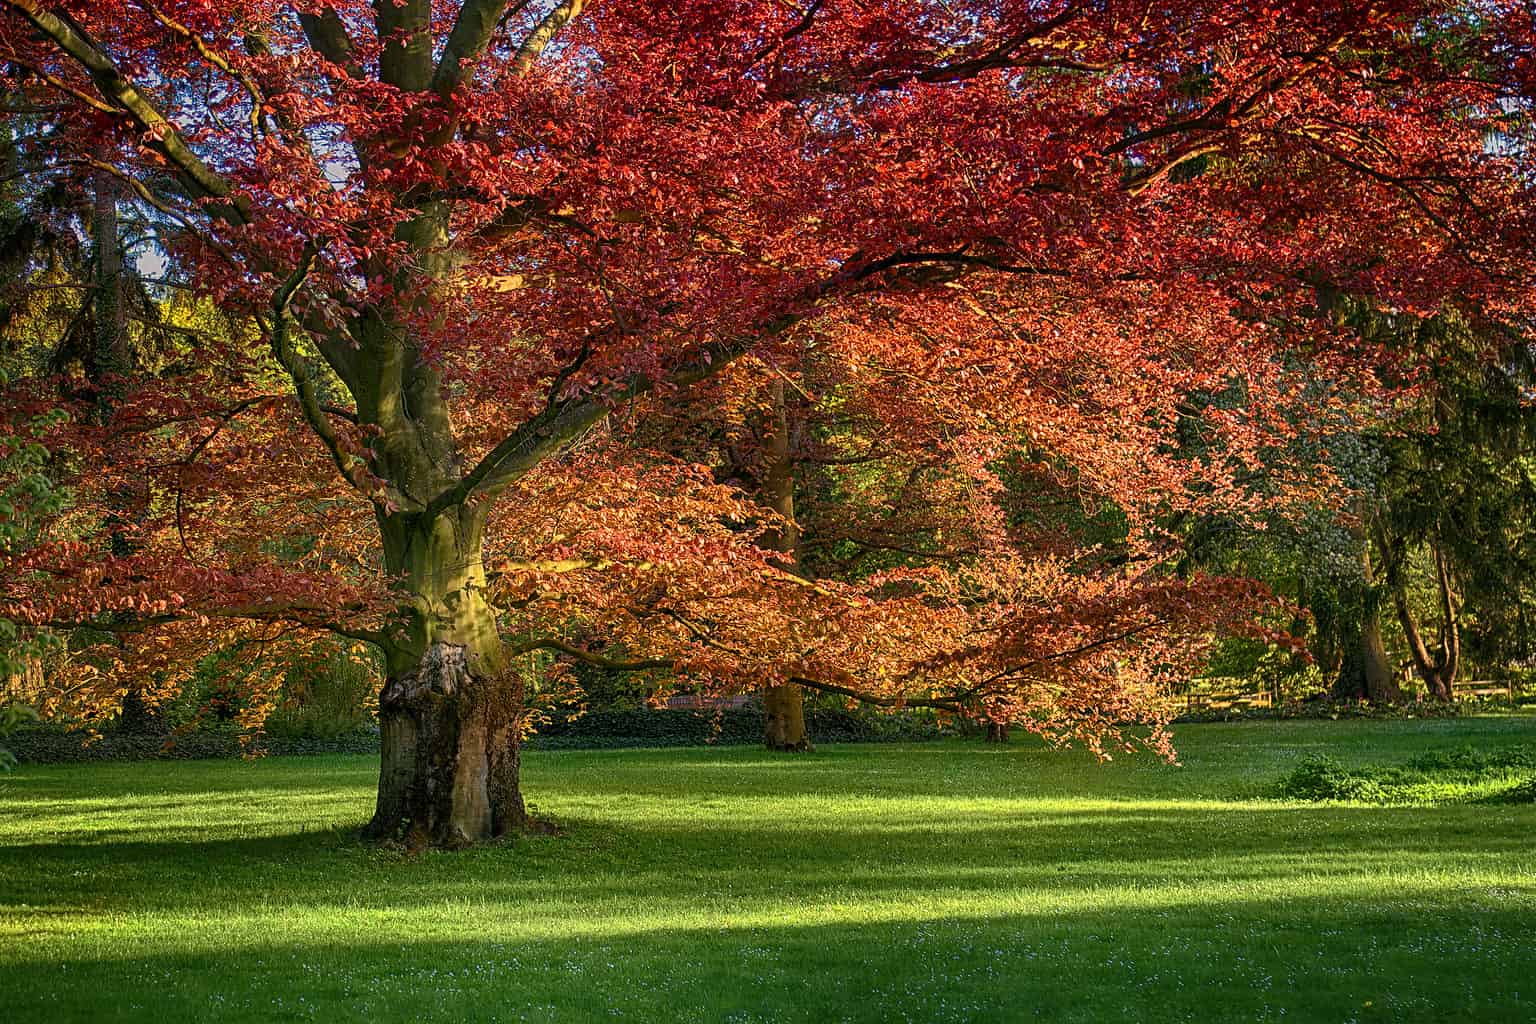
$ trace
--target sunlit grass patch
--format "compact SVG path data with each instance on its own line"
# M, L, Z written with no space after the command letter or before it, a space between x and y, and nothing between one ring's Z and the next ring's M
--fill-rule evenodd
M0 1018L9 1021L132 1020L815 1021L1536 1020L1536 985L1526 983L1536 909L1535 805L1490 803L1312 804L1274 799L1273 782L1307 755L1327 752L1343 765L1402 764L1437 750L1499 751L1536 743L1536 719L1204 725L1180 731L1181 768L1138 757L1099 767L1085 754L1017 745L826 746L811 756L768 757L754 748L529 752L527 795L565 831L451 855L405 856L359 845L352 835L371 810L375 766L363 757L27 768L0 783Z

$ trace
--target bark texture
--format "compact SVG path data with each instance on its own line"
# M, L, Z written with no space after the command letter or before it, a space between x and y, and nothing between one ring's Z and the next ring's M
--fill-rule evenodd
M463 646L443 642L431 644L414 670L389 680L380 697L382 759L376 812L366 831L372 838L400 840L410 847L428 846L458 848L506 834L526 823L526 813L519 789L519 753L515 725L515 695L502 679L478 673Z
M388 648L389 676L380 698L381 766L376 812L366 831L374 839L401 841L409 847L458 848L503 835L526 824L526 813L519 787L518 717L522 698L520 684L504 665L493 611L484 600L485 581L482 558L483 514L465 506L431 517L397 515L383 522L387 562L409 594L407 620Z
M765 745L768 749L783 752L803 752L813 749L806 729L802 688L794 684L785 684L766 688L764 695L765 729Z
M1369 544L1362 529L1358 535L1361 545L1361 571L1365 585L1362 591L1360 620L1357 629L1352 629L1333 690L1336 697L1367 700L1377 703L1397 703L1403 699L1402 692L1394 676L1384 643L1380 618L1381 591L1373 582L1374 576Z

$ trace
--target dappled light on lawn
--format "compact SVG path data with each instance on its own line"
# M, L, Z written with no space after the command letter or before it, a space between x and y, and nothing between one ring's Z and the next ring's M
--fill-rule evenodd
M1345 1019L1366 997L1390 1017L1524 1019L1536 999L1518 980L1536 903L1535 806L1460 804L1391 807L1300 803L1275 796L1274 783L1318 746L1351 763L1392 762L1428 750L1536 741L1536 719L1196 726L1181 731L1182 769L1143 756L1100 767L1083 755L1016 745L837 746L765 769L752 749L532 753L527 764L564 836L528 838L450 856L359 848L352 836L368 815L373 770L364 758L338 758L26 769L7 783L0 826L5 929L27 940L5 946L25 1021L90 1016L106 993L131 993L132 1016L352 1019L649 1020L983 1020L1141 1020L1154 1002L1162 1019L1272 1019Z

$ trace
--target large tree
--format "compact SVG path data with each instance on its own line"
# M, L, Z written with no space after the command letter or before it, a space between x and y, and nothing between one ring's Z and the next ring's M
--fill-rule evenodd
M288 378L312 446L301 447L275 411L262 455L268 480L299 477L320 450L375 526L384 583L372 594L253 562L265 547L217 543L196 563L152 546L124 561L74 560L97 586L97 607L136 607L145 623L197 614L281 618L364 637L384 650L383 767L372 833L453 845L507 832L525 818L518 782L519 655L542 650L634 667L663 664L715 680L747 672L892 703L927 701L1090 737L1147 712L1145 682L1232 604L1232 588L1166 577L1156 520L1171 509L1242 501L1231 471L1253 456L1276 382L1271 354L1295 340L1290 312L1319 278L1411 308L1434 309L1454 295L1507 314L1524 298L1521 147L1486 145L1489 125L1507 126L1528 65L1528 22L1432 3L1150 3L693 0L666 4L486 0L0 0L4 87L50 107L47 175L107 174L181 230L173 258L232 315L249 319ZM920 373L994 405L1007 429L993 434L981 412L956 454L979 480L1023 436L1032 473L1115 501L1137 539L1112 559L1082 562L1040 540L1036 556L1001 559L987 572L906 574L851 594L787 573L772 550L743 545L741 523L763 518L742 496L673 462L607 446L602 426L617 409L671 397L745 355L791 361L820 333L868 364ZM157 389L158 422L223 423L271 398L267 372L237 338L207 343L174 400ZM1169 453L1185 395L1237 381L1252 396L1243 414L1206 417L1222 457L1190 461ZM78 590L56 599L15 583L16 615L41 624L92 610ZM261 508L248 502L222 529L263 531ZM605 656L572 642L577 628L625 650ZM26 569L68 583L67 572L33 558Z

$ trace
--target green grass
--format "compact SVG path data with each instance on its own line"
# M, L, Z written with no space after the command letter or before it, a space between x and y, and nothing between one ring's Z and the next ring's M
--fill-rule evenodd
M350 834L369 814L375 767L366 757L24 768L0 781L0 1021L146 1020L591 1021L1534 1021L1536 1009L1536 806L1464 802L1399 806L1287 803L1265 795L1303 756L1326 753L1346 764L1395 763L1437 748L1499 749L1536 740L1536 717L1465 720L1191 725L1179 731L1182 768L1137 757L1098 768L1083 753L959 744L827 747L808 757L775 757L750 749L528 753L526 792L567 834L417 859L358 845Z

